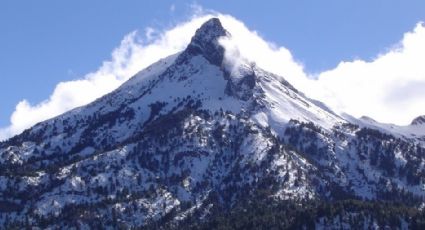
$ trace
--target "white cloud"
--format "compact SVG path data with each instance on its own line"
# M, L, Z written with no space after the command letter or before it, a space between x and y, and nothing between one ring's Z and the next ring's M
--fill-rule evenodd
M381 122L405 125L409 124L416 116L425 114L425 28L423 24L418 23L413 31L406 33L399 44L385 53L380 55L370 62L359 60L348 62L342 62L334 69L320 73L318 77L318 85L324 89L320 92L316 91L314 96L324 101L333 108L339 111L343 111L355 116L367 115Z
M255 31L250 30L241 22L236 19L229 16L220 16L221 20L224 27L230 32L231 36L230 38L224 38L220 40L221 44L226 48L226 60L232 62L236 61L241 57L253 62L257 65L262 68L280 75L297 86L302 86L307 79L302 65L294 60L289 50L283 47L278 47L272 43L266 41Z
M136 32L132 32L125 37L118 48L113 51L111 60L104 62L98 70L83 77L79 80L59 83L49 98L41 103L34 105L25 100L21 101L12 115L10 126L0 129L0 140L20 132L36 123L56 116L68 110L88 103L116 88L137 72L163 57L170 55L182 50L189 42L191 37L199 26L212 16L218 16L227 30L232 34L232 39L221 41L227 47L233 47L233 51L238 50L240 55L254 62L259 66L267 70L283 76L296 87L310 96L320 99L339 111L345 111L356 116L367 115L381 121L405 124L418 114L425 114L425 107L421 102L425 101L425 65L421 64L421 60L425 60L425 27L418 24L414 31L407 33L399 46L369 62L358 60L351 62L342 62L335 69L324 72L318 75L318 80L313 80L304 73L302 65L294 60L289 50L264 40L257 32L249 30L244 24L233 17L212 12L206 13L199 5L191 5L195 15L189 20L170 29L161 31L153 28L147 28L142 40Z
M157 32L154 28L150 27L148 27L145 29L145 33L146 41L149 42L153 41L156 37L156 32Z

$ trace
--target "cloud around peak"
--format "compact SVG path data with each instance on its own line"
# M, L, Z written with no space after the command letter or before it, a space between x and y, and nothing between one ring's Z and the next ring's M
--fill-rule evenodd
M72 109L89 103L115 89L139 71L160 59L183 50L190 41L191 37L200 26L211 17L218 17L226 30L232 34L231 39L223 39L219 42L226 48L226 61L236 61L241 57L245 58L262 68L282 76L297 88L311 97L322 101L338 112L346 112L355 116L367 115L381 122L390 122L398 124L408 124L413 118L425 113L425 107L422 103L425 99L425 66L421 62L425 57L425 28L423 24L417 24L414 30L405 34L401 42L389 51L378 56L373 61L367 62L362 60L346 61L342 62L335 68L318 74L315 79L304 72L302 64L295 61L292 54L287 48L278 46L262 38L256 31L252 31L240 21L231 16L218 13L201 11L198 7L190 19L171 28L163 30L149 27L142 36L139 32L132 32L125 36L120 45L112 52L111 59L102 63L97 70L84 76L77 80L59 83L54 90L49 98L37 104L33 105L26 100L19 102L11 117L11 125L0 129L0 140L19 133L38 122L51 118Z
M425 66L423 62L425 58L425 25L419 22L413 30L404 34L403 39L385 52L378 55L371 61L365 61L360 59L349 61L341 61L336 68L325 71L313 76L306 73L303 69L303 65L295 60L287 48L278 46L261 38L255 31L250 31L244 26L232 26L228 29L232 35L238 35L222 41L228 53L227 58L236 60L240 57L246 58L264 69L282 76L297 88L310 97L322 101L338 113L347 113L356 117L367 116L372 117L380 122L401 125L408 125L416 117L425 113ZM237 21L232 22L238 24L243 22Z
M112 52L110 60L104 61L96 71L89 73L77 80L62 82L58 83L49 98L36 104L32 104L27 100L23 100L18 103L10 118L10 125L0 128L0 141L17 134L39 122L52 118L72 109L81 106L85 105L114 90L139 71L162 58L183 50L198 27L212 15L200 15L200 11L197 7L194 11L194 16L189 20L171 28L160 31L153 28L146 28L144 36L137 31L133 31L125 36L118 47Z

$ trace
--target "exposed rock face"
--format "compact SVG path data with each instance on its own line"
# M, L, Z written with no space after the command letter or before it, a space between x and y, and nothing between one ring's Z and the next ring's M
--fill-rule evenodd
M218 18L212 18L203 24L196 32L187 48L185 52L190 56L201 55L207 59L210 63L217 66L221 66L224 56L224 48L219 44L218 39L223 36L230 36L230 34L223 28L221 23ZM186 58L186 55L182 55L182 58Z

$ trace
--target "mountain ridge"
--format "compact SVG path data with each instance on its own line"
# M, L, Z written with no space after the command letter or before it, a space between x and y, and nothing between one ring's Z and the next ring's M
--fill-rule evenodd
M226 50L218 43L219 37L230 36L218 19L212 18L200 27L185 50L163 59L141 71L117 89L89 104L39 124L0 144L0 222L3 226L29 224L46 228L79 226L93 228L106 224L113 226L140 227L161 222L175 226L192 216L208 219L208 212L214 207L231 208L243 200L253 200L264 196L277 202L335 201L348 199L403 202L411 208L417 208L424 203L425 150L413 136L394 135L387 128L341 117L332 112L323 104L306 97L283 78L242 60L236 71L228 71L223 63Z

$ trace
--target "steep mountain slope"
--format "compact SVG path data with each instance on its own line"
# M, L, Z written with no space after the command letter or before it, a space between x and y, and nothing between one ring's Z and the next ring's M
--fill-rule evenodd
M208 220L215 207L230 208L242 200L253 200L264 195L269 199L299 203L309 200L328 201L347 199L402 201L412 208L417 208L424 202L424 158L425 150L420 144L420 139L394 134L389 130L379 130L361 122L340 117L321 104L306 97L281 77L265 71L246 61L230 70L225 63L225 51L218 41L222 36L230 36L218 19L212 18L199 28L186 49L182 52L161 60L137 74L118 89L88 105L41 123L0 144L0 225L5 226L33 225L43 227L97 226L136 227L166 223L176 226L190 217Z

